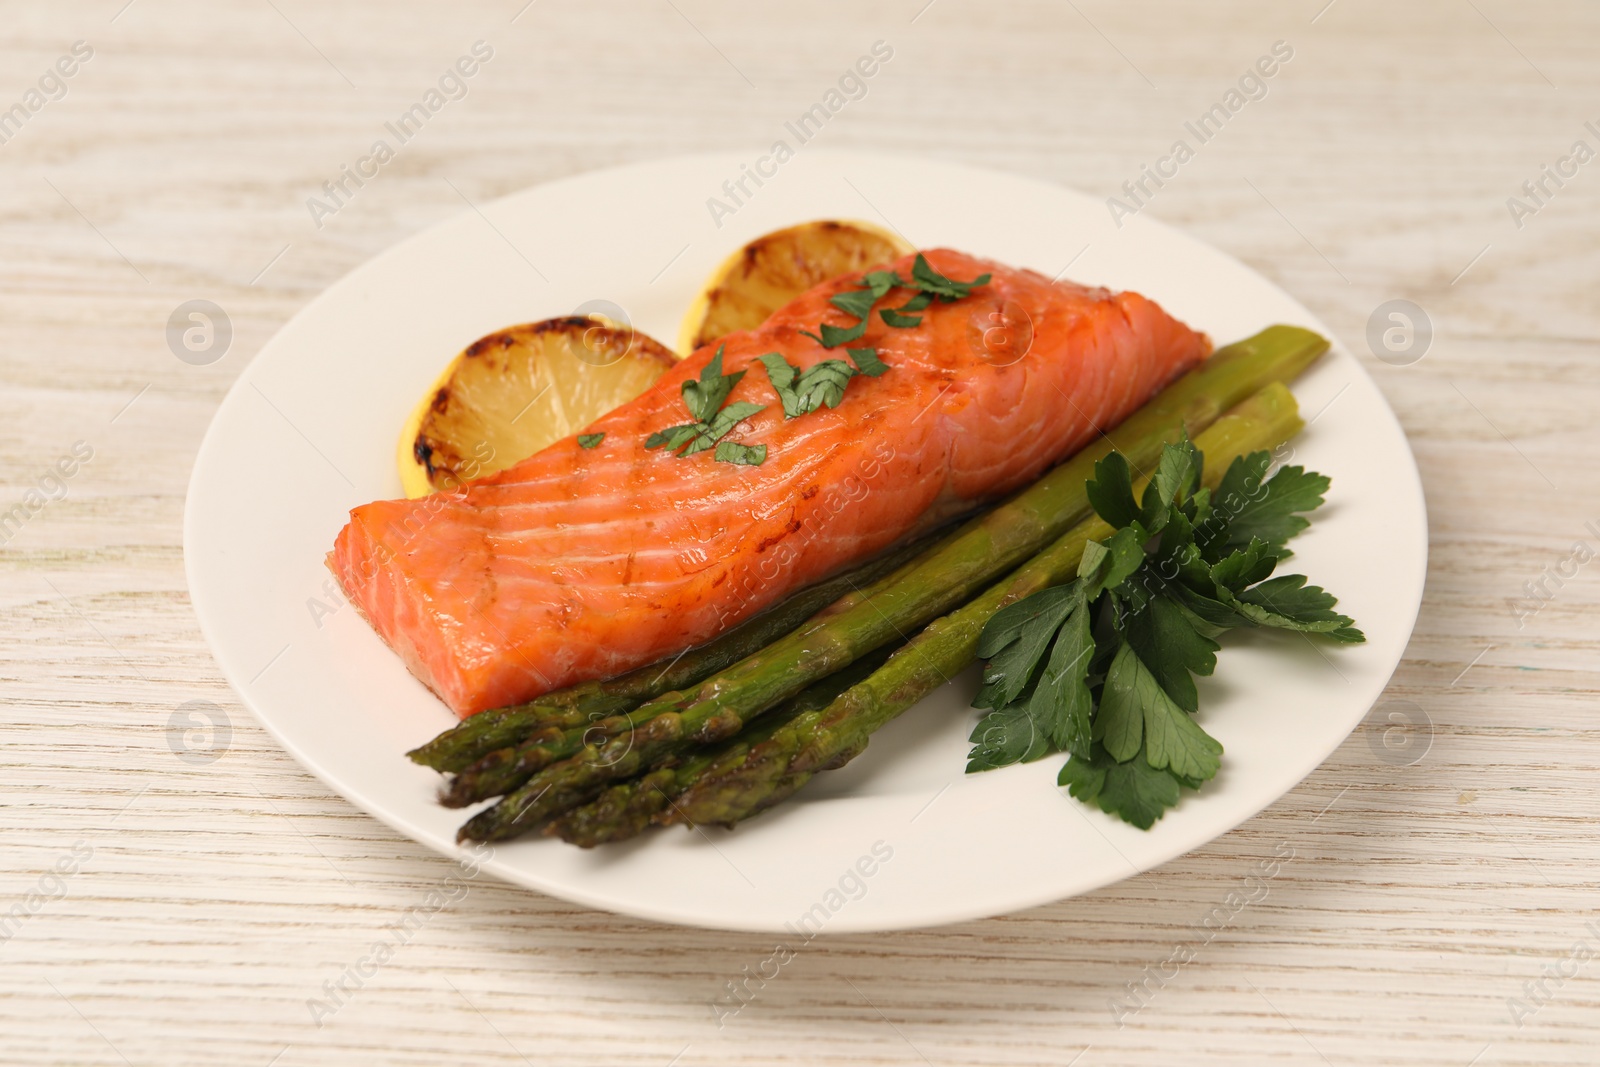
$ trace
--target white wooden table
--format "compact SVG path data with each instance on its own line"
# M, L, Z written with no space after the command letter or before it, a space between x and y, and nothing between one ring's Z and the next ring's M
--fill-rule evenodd
M1516 224L1506 201L1582 140L1600 150L1599 8L1576 0L1004 3L945 0L757 6L710 0L392 2L280 0L8 0L0 5L0 109L24 104L0 150L0 513L22 504L20 527L0 549L5 625L0 805L0 1062L7 1064L812 1064L1575 1064L1600 1062L1600 788L1598 563L1569 562L1576 541L1599 553L1600 162L1579 167ZM710 1004L771 951L768 938L665 928L587 911L500 884L473 884L317 1026L307 1006L452 867L359 813L303 772L256 726L219 677L188 606L179 543L184 490L198 441L227 386L273 331L319 290L383 247L478 200L607 164L707 148L762 149L880 38L894 57L821 136L834 147L870 146L999 166L1109 196L1155 161L1278 40L1294 55L1144 209L1236 254L1302 298L1368 360L1413 439L1434 524L1428 590L1415 637L1380 709L1412 718L1362 729L1286 799L1214 844L1122 885L1024 914L919 933L820 939L720 1030ZM496 55L395 159L319 228L305 204L477 39ZM1437 332L1420 361L1391 367L1366 354L1368 316L1394 297L1420 304ZM169 314L192 298L220 304L234 328L226 356L202 367L175 359L164 333ZM232 732L212 755L170 724L195 699L220 705ZM1525 584L1566 569L1537 614L1518 618ZM1260 891L1244 878L1272 853L1291 856Z

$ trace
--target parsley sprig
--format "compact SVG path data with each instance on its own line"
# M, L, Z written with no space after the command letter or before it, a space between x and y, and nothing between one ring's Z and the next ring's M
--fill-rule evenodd
M1198 695L1193 676L1209 676L1216 666L1217 637L1232 628L1271 628L1326 635L1337 642L1363 642L1351 619L1334 611L1335 597L1298 575L1272 576L1289 540L1309 524L1304 515L1321 506L1330 479L1291 465L1266 478L1271 456L1263 451L1234 460L1214 492L1202 486L1203 456L1188 440L1166 447L1142 498L1136 500L1127 461L1116 452L1097 462L1088 500L1115 533L1087 546L1075 581L1036 593L994 614L981 635L977 654L988 663L974 706L989 710L973 733L968 773L1036 759L1056 750L1071 753L1057 780L1075 797L1146 830L1179 800L1181 788L1196 789L1217 774L1224 747L1197 725Z
M683 401L694 421L651 433L644 445L650 449L663 447L684 457L716 447L715 459L758 466L765 459L767 446L738 446L722 440L739 422L765 409L764 405L743 401L727 403L728 396L745 374L744 370L729 375L722 372L723 347L719 346L715 355L702 370L698 378L684 381L681 387Z

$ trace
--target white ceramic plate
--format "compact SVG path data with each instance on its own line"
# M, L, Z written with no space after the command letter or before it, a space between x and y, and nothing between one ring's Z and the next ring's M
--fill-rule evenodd
M322 561L352 506L400 494L393 447L402 419L448 358L480 334L610 301L650 335L671 342L682 311L708 272L740 243L775 228L818 217L859 217L891 225L919 247L953 247L1077 280L1140 291L1223 344L1280 321L1332 333L1291 297L1228 256L1141 216L1115 227L1103 202L1030 179L925 160L804 150L718 223L707 204L750 161L734 155L693 156L581 175L485 204L397 245L329 288L282 329L241 374L205 437L188 491L184 552L194 606L220 665L248 708L305 767L359 807L415 840L450 855L462 814L434 804L438 776L402 756L454 721L340 597ZM586 905L669 922L743 930L857 931L917 927L1004 913L1085 892L1158 865L1224 834L1284 794L1334 750L1371 707L1400 659L1418 610L1426 564L1426 514L1414 460L1392 412L1357 360L1338 347L1293 388L1311 425L1296 442L1297 460L1333 477L1330 501L1295 547L1295 568L1336 593L1370 639L1365 645L1334 649L1285 634L1228 639L1216 678L1201 681L1202 723L1227 747L1222 774L1145 833L1073 801L1053 784L1061 757L970 777L963 774L975 679L970 671L883 730L859 760L814 782L792 801L733 832L662 831L625 845L587 852L545 838L500 844L483 866L498 877Z

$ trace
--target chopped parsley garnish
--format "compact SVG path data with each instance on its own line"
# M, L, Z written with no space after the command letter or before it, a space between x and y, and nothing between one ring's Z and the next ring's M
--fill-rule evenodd
M661 447L685 457L718 446L715 459L758 466L766 454L765 445L751 448L738 459L727 459L718 443L741 421L763 410L765 406L746 401L726 403L729 394L747 372L741 371L726 376L722 371L723 346L719 346L715 355L702 370L698 378L684 381L681 388L684 404L695 421L674 426L651 434L644 444L649 449Z
M769 379L782 404L786 417L793 418L806 414L822 406L836 407L843 396L845 388L855 371L850 364L842 360L831 359L822 361L802 373L797 366L788 363L781 354L774 352L757 357L765 368Z
M763 444L753 446L729 441L721 441L716 445L715 460L734 464L758 466L764 462L767 456L767 446Z
M847 348L847 352L856 364L856 373L873 378L880 377L889 370L889 366L881 362L877 355L876 349L869 347L861 348Z
M926 309L935 298L948 303L968 296L974 288L988 283L991 275L986 273L969 282L958 282L940 274L919 252L914 262L910 281L893 271L881 270L866 273L853 289L831 296L829 304L858 320L852 327L820 323L818 332L798 331L830 351L860 339L868 327L873 306L894 288L911 288L917 292L901 307L881 309L880 316L890 327L909 328L919 325L923 317L911 313ZM823 407L836 407L851 377L859 374L877 378L890 368L879 359L874 347L846 348L855 364L854 368L840 360L824 360L803 373L776 352L760 357L790 419Z
M704 423L679 424L665 430L653 432L646 440L646 449L652 449L665 446L670 451L676 451L699 434Z
M960 300L991 279L987 272L967 283L953 280L934 270L921 253L916 256L909 281L891 270L867 272L855 288L831 296L830 305L857 320L851 327L820 323L817 332L798 331L828 350L845 347L851 361L826 359L805 370L791 364L778 352L759 357L788 418L796 418L824 407L837 408L854 376L880 377L891 368L878 358L876 347L846 347L866 334L874 304L896 288L912 288L916 293L900 308L882 308L880 316L890 327L907 328L918 326L923 318L912 313L926 309L935 299L945 302ZM721 440L740 421L764 409L762 405L745 402L727 403L727 398L746 372L722 374L722 346L697 379L682 383L683 400L693 420L652 433L646 440L646 448L665 448L684 457L715 447L715 460L758 466L767 456L766 445L749 446ZM604 435L585 435L595 439L590 444L579 438L581 447L594 447Z
M788 363L780 353L768 353L758 358L765 368L769 379L782 404L786 418L793 418L812 412L823 406L834 408L841 401L850 380L857 375L879 377L889 369L880 361L873 348L852 348L847 350L855 364L837 359L825 360L802 372L797 366Z
M908 315L902 313L903 309L894 309L886 308L880 310L880 316L887 326L899 328L911 328L920 324L922 316Z
M709 422L725 402L732 390L744 376L746 372L742 371L729 375L722 374L722 359L725 346L720 346L712 360L702 369L698 380L686 380L681 387L682 398L691 415L699 422Z
M1087 492L1092 507L1116 532L1086 546L1077 579L1010 604L992 617L981 636L977 655L988 663L974 706L990 710L973 731L968 773L1065 752L1071 754L1057 779L1074 797L1146 829L1179 801L1181 788L1196 789L1216 775L1224 748L1192 718L1199 708L1194 676L1209 676L1216 666L1217 637L1232 628L1274 628L1323 635L1349 644L1365 640L1351 619L1334 611L1335 598L1298 575L1272 576L1278 562L1290 555L1284 544L1309 524L1304 514L1321 506L1329 479L1293 465L1266 479L1270 456L1264 451L1234 460L1214 493L1201 485L1203 455L1187 440L1166 448L1141 498L1136 500L1127 461L1116 452L1098 462Z
M969 295L973 289L988 283L992 275L985 273L969 282L961 282L950 279L940 273L929 265L924 256L919 253L914 262L912 273L912 284L924 294L934 296L945 302L951 302L962 299Z
M859 320L852 328L821 324L819 333L802 330L802 334L815 340L825 348L833 349L857 340L865 333L873 305L895 288L910 288L917 291L901 308L883 308L879 314L887 326L910 329L920 324L922 318L912 313L924 310L935 299L948 303L965 298L976 288L989 282L992 276L987 272L968 282L953 281L930 266L923 254L916 256L909 281L893 271L872 271L863 276L856 289L830 297L830 305Z
M868 288L853 290L833 296L829 301L831 305L859 319L867 319L873 305L880 295Z
M832 349L859 339L864 333L867 327L867 318L862 318L854 327L843 328L827 324L820 324L820 335L806 330L798 331L803 335L811 338L827 349Z
M874 302L886 295L893 288L904 286L906 283L900 279L896 272L890 271L875 271L866 273L859 284L863 288L872 291Z
M577 436L577 442L580 447L586 449L591 449L599 445L606 436L604 432L599 433L583 434Z

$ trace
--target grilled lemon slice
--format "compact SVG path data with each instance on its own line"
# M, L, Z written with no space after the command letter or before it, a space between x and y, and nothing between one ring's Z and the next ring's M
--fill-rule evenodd
M502 470L584 427L603 414L641 394L676 362L672 353L654 339L596 316L573 316L511 327L481 338L458 354L411 414L399 439L397 461L405 495L415 498Z
M735 330L755 328L780 307L813 286L837 276L876 266L914 250L898 236L866 222L824 220L810 222L769 233L752 241L730 255L709 278L687 312L680 329L679 349L684 355Z

